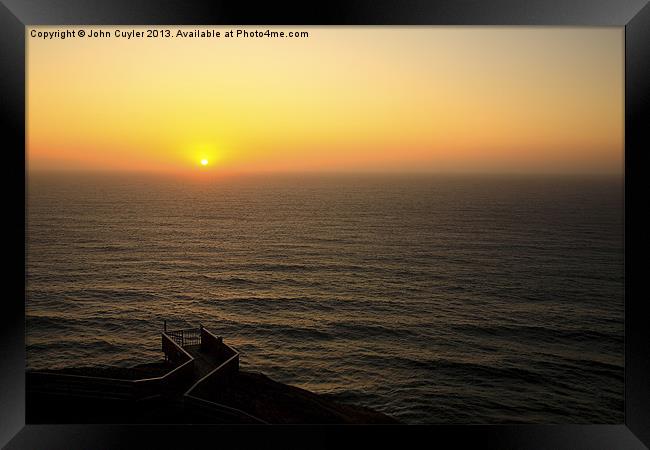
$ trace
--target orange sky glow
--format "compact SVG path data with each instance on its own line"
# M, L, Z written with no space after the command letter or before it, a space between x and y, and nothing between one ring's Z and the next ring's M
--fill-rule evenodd
M45 39L27 36L27 162L29 170L82 170L188 172L215 171L223 173L329 171L340 172L482 172L623 173L623 28L433 27L298 27L298 31L309 31L309 38L132 39L110 38ZM82 27L109 31L128 27ZM273 30L291 31L297 27L269 27ZM37 31L63 29L59 27L36 27ZM224 32L232 27L208 27Z

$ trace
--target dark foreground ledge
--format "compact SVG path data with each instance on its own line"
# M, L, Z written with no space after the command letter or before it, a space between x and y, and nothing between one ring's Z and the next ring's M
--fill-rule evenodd
M399 423L394 418L366 407L336 402L322 395L303 389L277 382L262 374L241 371L229 384L227 389L217 389L211 390L209 385L205 386L200 394L218 403L242 410L273 424L295 424L299 423L320 424L382 424Z
M202 398L226 407L217 410L208 407L202 402L187 402L178 393L168 392L135 401L108 394L102 395L92 392L56 390L49 391L30 382L30 372L27 373L26 422L32 424L56 424L131 423L135 424L154 423L236 424L247 423L294 424L394 424L399 422L389 416L365 407L337 402L326 397L303 389L277 382L262 374L240 371L229 379L227 384L205 384L196 394ZM79 376L135 379L143 375L158 376L171 368L165 363L154 363L128 368L73 368L49 372L55 374L66 374ZM248 420L247 414L260 421Z

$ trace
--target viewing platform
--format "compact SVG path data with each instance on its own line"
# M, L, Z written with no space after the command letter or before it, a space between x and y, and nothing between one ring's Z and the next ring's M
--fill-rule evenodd
M175 417L174 408L178 414L196 420L205 419L209 421L218 420L223 423L266 423L243 411L214 402L202 397L196 392L223 389L239 371L239 352L223 342L223 338L215 335L202 326L176 330L168 330L165 323L161 336L161 347L170 370L164 374L156 377L132 379L100 377L45 371L32 371L27 373L27 382L28 394L55 399L59 395L82 402L89 401L120 403L128 402L140 406L146 403L161 402L165 404L171 416Z
M225 383L230 376L237 373L239 369L239 353L234 349L223 342L223 338L213 334L201 325L197 328L192 328L168 331L165 324L161 337L162 341L162 349L166 360L179 366L169 374L179 386L192 381L186 393L190 393L198 384L209 379L213 384L217 379Z

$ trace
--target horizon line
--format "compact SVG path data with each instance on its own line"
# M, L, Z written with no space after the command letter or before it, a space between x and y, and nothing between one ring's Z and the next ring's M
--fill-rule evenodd
M25 172L26 179L31 175L37 176L42 175L102 175L106 176L115 175L147 176L190 177L198 179L230 178L252 176L492 176L516 177L529 176L586 177L618 177L625 178L625 171L619 171L512 171L417 171L413 170L391 171L381 171L377 170L357 171L314 170L296 171L245 171L193 170L122 170L100 169L30 169L26 167Z

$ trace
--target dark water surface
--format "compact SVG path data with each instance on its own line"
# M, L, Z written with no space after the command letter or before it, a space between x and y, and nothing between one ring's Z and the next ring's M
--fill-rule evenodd
M378 409L409 423L581 422L616 423L623 422L623 318L624 294L622 182L615 177L334 176L249 176L213 180L131 175L30 175L28 190L27 295L28 367L37 368L111 364L129 365L161 358L159 334L164 318L174 327L205 325L242 351L242 368L263 372L275 379Z

